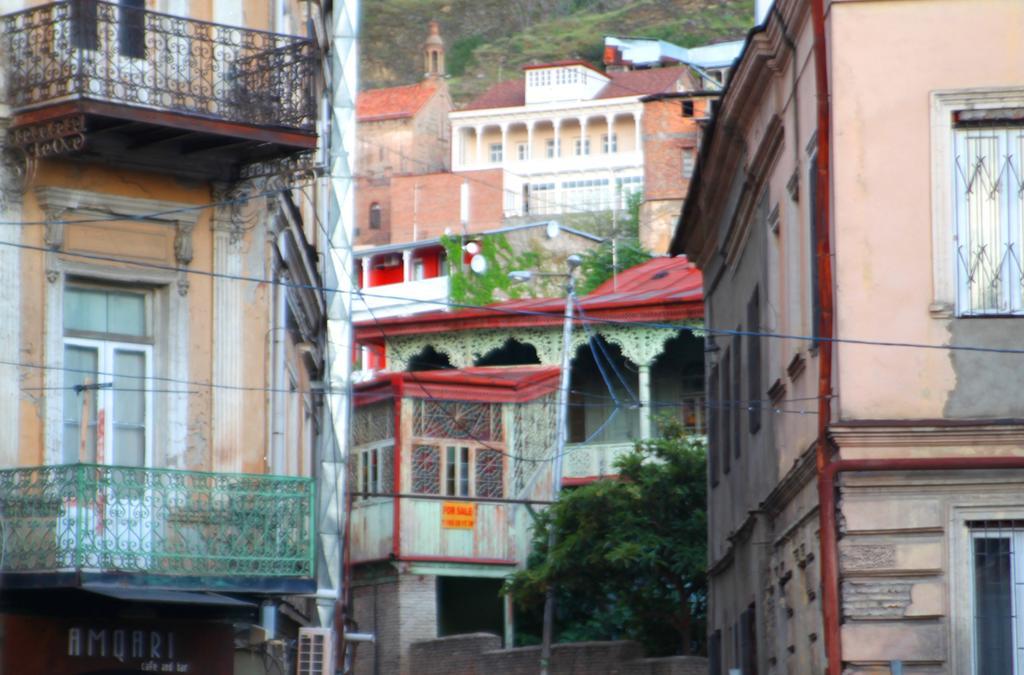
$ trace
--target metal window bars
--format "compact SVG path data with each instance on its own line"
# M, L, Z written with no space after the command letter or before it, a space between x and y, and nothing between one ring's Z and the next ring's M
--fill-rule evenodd
M0 17L0 39L7 63L7 101L16 112L75 99L83 99L122 104L260 126L314 130L316 115L313 79L317 53L312 40L179 17L98 0L66 0L10 14Z
M954 140L954 213L955 217L954 250L957 278L957 308L960 315L1024 315L1024 147L1024 128L981 128L957 129Z

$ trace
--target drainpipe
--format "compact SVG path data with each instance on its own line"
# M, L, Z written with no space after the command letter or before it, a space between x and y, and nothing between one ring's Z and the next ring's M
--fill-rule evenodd
M819 372L818 405L818 434L816 450L816 466L818 478L824 639L828 675L841 675L842 662L839 620L839 588L833 482L829 467L831 452L827 435L831 414L830 404L832 392L831 374L833 351L833 294L830 233L830 109L824 0L810 0L814 42L813 46L816 84L817 112L817 190L814 220L817 242L816 259L820 310L817 332L819 339L817 343Z

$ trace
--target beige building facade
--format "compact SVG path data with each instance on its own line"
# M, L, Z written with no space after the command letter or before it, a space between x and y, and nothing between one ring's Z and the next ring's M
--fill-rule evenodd
M709 346L709 397L717 418L711 422L709 563L711 580L709 619L712 672L803 673L888 673L894 660L908 672L974 674L1017 672L1024 664L1017 646L1020 530L1024 411L1018 392L1022 347L1020 173L1024 95L1024 6L1011 0L823 2L830 132L819 138L813 16L810 2L780 0L748 41L708 137L672 247L691 256L704 271ZM829 234L832 285L817 253L823 230ZM832 197L823 229L815 230L815 209L824 195ZM824 390L818 390L822 355L830 358ZM822 141L827 141L831 160L818 172ZM833 305L833 321L818 320ZM828 416L819 437L818 414Z

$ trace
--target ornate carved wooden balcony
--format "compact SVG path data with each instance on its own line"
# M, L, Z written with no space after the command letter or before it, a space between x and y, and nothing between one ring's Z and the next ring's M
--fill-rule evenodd
M3 586L61 585L79 580L117 578L122 582L137 578L142 583L198 587L215 586L222 589L302 591L313 587L314 543L313 482L309 478L263 475L211 473L87 464L74 464L0 470L0 528L4 543L0 567Z
M71 155L185 175L231 179L242 164L271 159L315 147L314 71L317 61L312 40L177 17L97 0L67 0L7 15L0 19L0 30L8 74L6 97L15 114L12 141L36 157Z

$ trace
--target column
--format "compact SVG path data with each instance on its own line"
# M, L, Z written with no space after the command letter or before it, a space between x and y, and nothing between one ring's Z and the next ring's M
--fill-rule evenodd
M526 160L532 160L533 156L533 151L534 131L535 121L531 120L527 123L527 147Z
M453 128L451 137L452 141L452 149L451 166L453 170L457 170L461 168L464 162L463 151L464 153L464 129L461 125Z
M583 117L579 120L581 132L581 154L585 155L589 154L588 147L588 117Z
M652 399L651 392L650 369L650 364L646 363L638 366L638 393L640 407L639 412L640 436L642 440L648 440L652 438L651 414L651 403Z
M411 281L412 261L412 250L406 250L402 251L403 271L403 281L407 282Z
M483 143L483 126L475 126L476 136L476 162L478 166L484 163L485 159Z
M0 317L5 317L0 323L0 358L5 362L0 364L0 468L18 466L19 432L19 411L22 392L18 391L23 384L19 370L14 364L23 356L20 351L22 309L21 304L21 281L20 250L14 246L0 246ZM5 220L17 222L21 219L21 192L16 180L13 165L0 161L0 213ZM21 243L22 232L31 228L13 227L0 227L0 242L17 245ZM48 391L45 399L61 401L62 391ZM59 461L59 454L46 455L47 464L53 459ZM44 383L40 376L36 381L27 380L27 386L36 386L35 382ZM62 428L59 419L52 420L55 428ZM63 326L57 328L62 336ZM53 433L54 438L59 437L60 433ZM36 377L40 373L33 373L32 378ZM51 425L51 420L47 419L47 425Z
M218 276L213 282L213 382L221 387L213 389L212 448L211 469L220 472L240 472L242 468L243 421L246 417L241 387L244 385L244 350L240 348L244 341L243 285L231 278L244 274L242 259L242 242L244 231L239 205L227 204L216 208L213 219L213 270ZM215 198L218 202L236 199L242 194L236 185L215 190Z
M554 156L557 160L561 155L561 146L560 129L562 121L562 118L558 118L553 121L554 133Z
M508 141L508 123L502 123L500 127L501 131L502 161L503 164L507 162L511 159L509 154Z
M608 147L607 151L609 154L617 151L612 140L614 136L614 114L605 115L606 126L607 128L606 133L608 140ZM601 151L605 151L603 147Z
M360 259L362 276L361 288L370 288L372 263L372 255L368 255Z
M635 152L639 153L642 152L642 128L641 124L642 118L642 110L633 112L633 117L635 129Z

